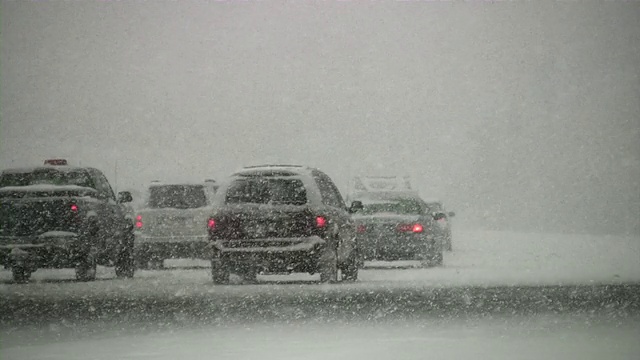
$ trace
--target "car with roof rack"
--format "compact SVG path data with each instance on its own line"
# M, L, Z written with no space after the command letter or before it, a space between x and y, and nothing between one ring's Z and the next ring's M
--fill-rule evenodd
M258 274L273 274L302 272L312 274L319 273L321 282L332 282L340 280L356 281L361 263L351 214L360 209L360 204L356 202L347 207L338 189L330 177L319 169L298 165L261 165L243 168L230 176L219 189L214 199L212 214L208 220L209 246L213 282L217 284L228 284L230 273L238 274L248 281L253 282Z
M134 270L132 258L133 246L133 224L124 215L121 204L133 201L129 192L120 192L117 199L106 177L100 170L90 167L70 166L65 159L50 159L41 166L5 169L0 175L0 263L11 270L15 282L27 282L33 272L40 268L75 268L77 280L90 281L95 279L97 265L115 266L117 277L132 277Z

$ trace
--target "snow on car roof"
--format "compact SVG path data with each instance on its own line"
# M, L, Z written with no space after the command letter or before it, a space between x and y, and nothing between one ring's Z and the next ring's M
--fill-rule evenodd
M423 200L427 203L442 203L442 201L440 199L436 198L424 198Z
M155 187L176 186L203 186L208 185L204 182L191 182L187 181L183 182L175 182L165 183L157 181L153 181L155 182L150 183L149 187Z
M376 191L372 192L366 191L357 191L352 194L351 197L357 199L386 199L409 198L420 198L418 191L410 191Z
M270 173L274 176L291 176L300 175L306 173L313 169L305 166L297 165L261 165L259 166L255 166L245 167L233 173L232 176L239 176L255 174L257 175L261 174Z
M12 186L0 187L0 191L6 191L4 192L15 191L65 191L82 190L97 191L94 189L89 187L85 187L76 185L66 185L44 184L32 184L34 185L18 186Z
M26 167L15 168L3 169L1 173L9 174L28 173L32 172L36 170L49 169L54 169L58 171L64 172L68 172L88 169L86 167L68 166L41 165L40 166Z

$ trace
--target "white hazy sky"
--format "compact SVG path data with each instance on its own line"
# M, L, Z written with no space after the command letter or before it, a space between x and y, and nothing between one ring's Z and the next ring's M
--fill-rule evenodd
M0 166L34 165L54 156L101 168L119 189L141 189L151 179L176 180L221 178L241 166L269 162L308 164L325 170L344 190L349 177L357 173L408 173L416 178L425 196L443 198L462 224L500 229L605 233L640 233L640 1L579 2L529 2L263 1L35 2L2 0L0 11Z

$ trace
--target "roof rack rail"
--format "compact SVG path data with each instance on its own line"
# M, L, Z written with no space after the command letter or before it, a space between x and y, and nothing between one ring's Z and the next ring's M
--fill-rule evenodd
M245 169L258 168L265 167L294 167L301 168L305 166L299 165L279 164L265 164L263 165L258 165L246 166L242 168Z

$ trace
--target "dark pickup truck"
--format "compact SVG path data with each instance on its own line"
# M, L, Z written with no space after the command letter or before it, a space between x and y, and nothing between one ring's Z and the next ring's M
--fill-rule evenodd
M12 270L14 282L26 282L37 268L75 268L77 280L90 281L95 279L97 265L114 266L117 277L132 277L134 272L133 253L133 221L127 218L121 204L132 201L131 194L126 192L119 193L117 200L108 181L102 172L94 168L59 165L49 165L45 162L44 166L3 170L0 176L0 264Z

